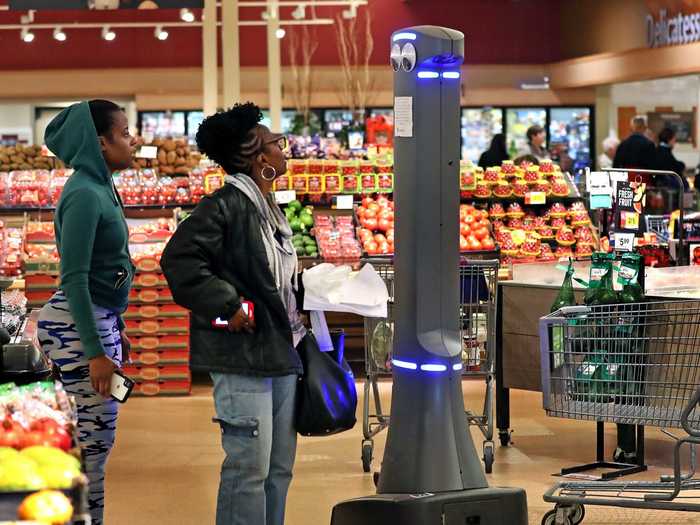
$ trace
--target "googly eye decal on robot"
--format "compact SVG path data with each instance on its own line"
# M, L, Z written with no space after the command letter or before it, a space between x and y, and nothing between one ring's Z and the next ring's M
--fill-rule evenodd
M390 57L390 61L393 71L399 71L401 64L401 48L399 44L394 44L391 49Z
M417 55L415 46L411 43L405 43L401 51L401 66L404 71L408 72L412 71L415 67L416 63Z

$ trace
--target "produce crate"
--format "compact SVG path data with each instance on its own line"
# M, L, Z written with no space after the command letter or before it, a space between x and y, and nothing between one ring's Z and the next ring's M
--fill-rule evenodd
M188 365L184 365L155 365L149 366L127 365L123 367L124 373L130 378L137 382L154 381L172 381L177 380L190 381L190 373Z
M130 292L129 299L130 304L149 304L156 303L160 304L173 302L173 297L171 291L167 288L151 288L138 290L133 288Z
M137 273L131 287L137 290L143 288L164 288L168 286L167 280L163 274L157 273Z
M140 320L126 320L127 333L132 334L136 336L174 334L189 334L189 318L174 318L165 320L158 319Z
M39 273L34 274L26 275L25 280L25 290L52 290L54 291L58 289L60 282L58 275Z
M179 335L172 335L144 336L140 337L138 336L130 337L133 351L168 351L189 352L189 334L181 334Z
M188 349L184 351L172 350L157 350L132 352L132 356L131 356L135 366L141 367L157 365L188 365L189 361L189 352Z
M145 305L130 305L122 317L126 320L133 319L153 319L157 318L161 319L178 318L184 318L188 317L188 311L180 306L173 304L152 304L154 305L149 304Z
M135 387L132 395L143 396L162 396L189 395L191 392L191 381L144 381L146 382L137 383Z

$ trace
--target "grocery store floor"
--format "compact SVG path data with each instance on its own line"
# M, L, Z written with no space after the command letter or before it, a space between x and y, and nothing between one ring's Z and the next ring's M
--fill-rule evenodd
M133 398L124 406L120 415L117 445L110 459L107 478L107 525L197 525L214 523L219 466L222 458L218 430L211 421L213 409L210 387L196 385L190 397L168 398ZM494 473L488 478L492 485L524 487L527 491L531 525L539 525L543 514L552 507L542 501L542 492L557 480L550 475L562 467L589 461L595 453L595 426L591 423L547 418L541 408L541 394L512 390L512 426L515 430L513 447L497 447ZM300 439L294 479L289 496L286 525L324 525L329 523L332 506L340 500L374 493L372 475L362 473L360 450L362 433L361 412L358 412L358 425L351 431L333 437ZM656 524L681 524L700 523L700 514L609 508L586 507L585 525ZM643 477L658 476L659 467L669 468L672 449L668 439L655 430L648 430L646 443L648 464L656 466ZM465 404L476 410L483 396L483 382L464 381ZM377 437L375 455L381 459L386 436L385 431ZM389 400L391 383L381 384L383 399ZM610 426L606 437L610 449L614 440L614 426ZM480 448L482 435L473 430L474 440Z

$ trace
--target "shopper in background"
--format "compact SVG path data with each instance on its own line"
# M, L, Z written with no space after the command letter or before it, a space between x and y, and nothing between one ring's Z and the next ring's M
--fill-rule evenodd
M499 133L493 136L489 149L482 153L478 162L478 166L485 169L489 167L497 166L501 166L502 162L510 158L507 152L506 145L505 134Z
M226 458L222 465L216 519L217 525L283 525L286 499L296 452L294 417L297 380L303 368L295 348L306 332L296 307L295 290L297 259L290 226L274 199L271 189L276 176L286 173L286 138L259 124L263 114L256 105L247 103L209 117L200 126L196 137L198 148L228 173L224 187L201 201L188 219L180 225L163 252L161 265L177 303L191 310L191 369L210 373L214 383L214 400ZM246 299L254 304L254 317L249 317L241 306ZM222 329L212 326L217 317L228 322Z
M619 144L614 157L613 168L634 169L654 169L656 165L656 149L654 144L647 136L647 120L645 116L637 115L631 121L632 134ZM613 456L614 460L619 462L636 463L636 437L634 425L618 424L618 444ZM640 173L642 181L649 182L649 177Z
M655 159L656 157L655 144L646 136L647 128L647 122L646 117L641 115L633 118L631 122L632 134L620 143L615 154L613 164L613 168L633 169L631 168L646 169L654 169L656 163Z
M111 376L128 357L130 346L120 314L126 309L134 270L128 250L128 230L121 203L112 179L112 172L130 167L136 140L130 135L126 116L116 104L101 99L72 105L63 111L47 126L45 141L50 150L67 165L75 170L64 187L55 213L54 226L60 261L60 288L41 310L38 325L38 337L43 350L59 369L65 390L76 399L78 415L78 435L89 480L89 503L92 523L98 525L103 522L104 498L104 468L115 439L118 405L110 395Z
M550 158L550 153L545 149L546 137L545 129L538 125L534 125L527 129L527 135L528 145L523 150L519 152L519 156L527 155L531 155L535 157L540 161Z
M676 144L676 131L672 128L666 127L659 133L658 140L659 143L656 149L655 169L675 172L681 177L683 185L683 191L689 191L689 186L688 182L685 176L685 164L675 158L672 151ZM668 188L676 191L680 190L678 181L673 176L668 176L658 175L654 181L657 186Z
M616 151L620 143L616 137L608 136L602 143L603 152L598 157L598 169L603 170L609 169L613 167L613 160L615 157Z

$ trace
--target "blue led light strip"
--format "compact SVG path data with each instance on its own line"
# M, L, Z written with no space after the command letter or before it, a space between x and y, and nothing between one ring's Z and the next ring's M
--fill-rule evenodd
M414 370L419 370L429 372L444 372L448 370L447 366L443 364L431 363L421 364L419 367L417 363L396 359L392 359L392 365L399 368ZM462 363L457 363L452 365L452 370L456 371L460 371L463 367Z
M456 71L447 71L449 72L444 72L442 73L442 77L446 79L459 79L460 77L460 72Z
M434 71L419 71L417 74L418 78L429 78L433 79L439 77L439 73Z
M395 41L402 40L416 40L416 34L414 33L407 32L403 32L401 33L397 33L397 34L393 36L392 41L397 42Z

